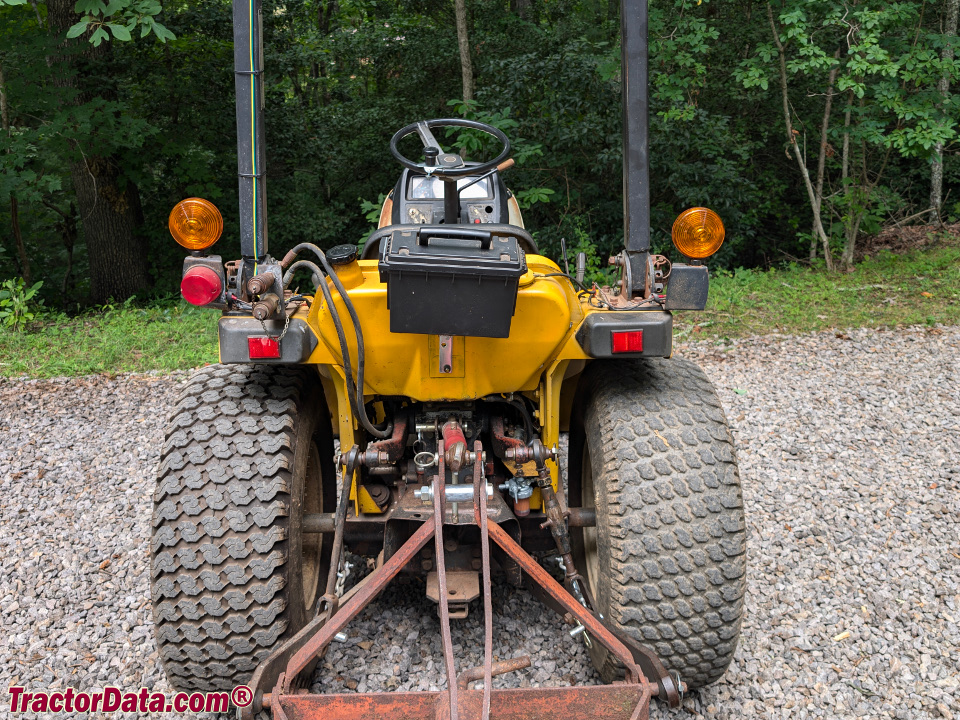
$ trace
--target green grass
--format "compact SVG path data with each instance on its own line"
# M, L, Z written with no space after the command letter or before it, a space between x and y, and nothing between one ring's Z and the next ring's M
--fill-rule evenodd
M898 256L882 251L877 257L862 263L851 273L830 274L800 266L768 271L738 270L733 273L717 273L711 279L708 307L704 312L678 312L675 317L675 332L678 339L730 338L774 333L797 334L820 330L862 327L888 328L912 325L960 325L960 246L948 245Z
M0 376L50 377L137 371L186 369L218 361L217 334L218 311L197 309L181 302L177 305L140 308L125 306L71 318L61 315L49 316L26 332L0 331Z
M796 334L819 330L861 327L894 327L908 325L960 324L960 246L954 244L898 256L886 252L858 266L853 273L833 274L798 266L769 271L738 270L734 273L717 273L712 277L708 310L676 314L676 335L678 339L728 338L777 332ZM140 308L125 305L72 318L62 315L47 315L23 334L0 330L0 376L48 377L135 371L186 369L217 361L217 311L196 309L183 304Z

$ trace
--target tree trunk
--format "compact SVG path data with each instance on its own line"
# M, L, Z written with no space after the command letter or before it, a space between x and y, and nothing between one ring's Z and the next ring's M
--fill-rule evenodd
M868 181L866 165L866 148L865 143L861 142L860 147L862 167L860 183L856 184L847 181L844 192L845 200L846 220L844 224L845 242L840 261L841 267L845 270L850 270L854 264L856 244L862 219L865 215L871 189ZM861 98L861 110L864 102Z
M847 215L848 219L845 225L845 244L841 259L841 265L846 271L853 268L855 256L855 250L861 224L867 212L873 192L881 180L892 151L892 146L887 148L879 170L872 182L869 178L866 161L867 156L866 143L861 140L861 159L862 171L860 184L855 188L847 185ZM861 113L865 103L865 99L861 97L860 101Z
M39 27L43 28L43 21L39 9L38 5L37 0L30 0L30 3L35 13L37 21Z
M15 195L11 193L9 198L11 219L11 229L16 249L20 273L26 283L31 284L31 270L28 256L26 252L19 220L19 203ZM3 65L0 65L0 126L5 134L10 138L11 132L8 98L6 91L6 84Z
M822 209L823 188L825 173L825 161L827 156L828 134L831 118L832 105L835 83L839 68L839 62L830 71L828 79L828 87L826 96L824 113L822 122L815 193L817 201L818 210ZM812 235L810 250L810 261L814 260L816 256L816 236ZM842 45L836 49L834 59L839 61Z
M532 5L532 0L510 0L510 11L524 19L528 19L528 15Z
M335 26L334 19L339 11L339 4L338 0L325 0L318 4L318 29L321 34L328 35Z
M472 102L474 95L474 81L472 63L468 36L467 15L465 0L454 0L456 24L460 58L462 77L462 99L466 102Z
M841 169L841 188L848 208L852 207L852 196L853 190L850 186L849 180L850 158L850 132L853 98L853 90L848 90L847 104L845 110ZM846 241L840 263L848 270L852 265L856 239L856 234L851 238L850 234L846 233ZM859 219L856 227L859 228Z
M779 38L779 34L774 19L771 5L767 2L767 12L770 25L779 54L780 72L780 81L787 140L793 151L799 167L813 212L813 233L819 239L823 246L827 270L833 272L834 266L828 238L822 225L821 212L821 203L813 185L801 150L796 140L791 118L786 70L785 49Z
M931 182L930 205L931 222L941 222L940 215L942 200L943 167L942 163L943 143L936 143L934 150L934 156L931 166ZM946 13L943 34L950 38L955 37L957 33L959 0L946 0ZM945 73L938 82L937 89L944 102L948 99L950 88L950 77ZM954 56L953 46L947 45L942 52L943 61L951 61Z
M122 183L122 172L110 158L88 157L72 166L72 176L89 258L92 302L102 304L112 299L120 300L125 299L149 287L150 281L146 253L146 244L138 231L143 221L138 189L132 182Z
M29 286L32 282L31 271L29 260L22 236L19 220L19 206L17 198L11 194L10 199L10 207L12 230L22 277Z
M62 283L62 303L65 308L67 300L72 294L74 287L73 271L74 261L74 249L76 244L77 234L76 209L75 203L71 202L69 206L68 214L64 215L61 221L58 225L67 255L67 262Z
M847 105L845 110L843 139L842 156L841 177L842 181L846 181L849 176L849 168L850 130L851 121L853 98L853 91L852 89L848 91Z
M856 244L858 237L859 229L866 212L865 206L853 213L849 214L849 218L845 232L845 244L843 252L841 256L841 265L844 270L851 270L854 265ZM869 190L862 197L864 206L869 199Z
M67 256L67 261L61 286L61 303L65 309L68 305L68 299L74 286L72 274L74 259L74 252L77 236L76 207L74 202L69 203L67 211L63 210L50 200L45 198L41 203L61 217L56 224L56 228L60 233Z
M89 259L92 302L103 304L111 299L124 299L150 286L145 239L138 233L143 221L138 187L125 176L116 158L86 155L79 141L76 148L81 158L72 164L71 172L78 209ZM86 86L82 79L99 77L99 73L75 73L76 62L104 62L111 43L104 43L98 48L87 47L80 57L65 53L55 61L63 71L55 74L55 80L60 86L77 88L78 93L73 102L80 105L103 93L98 87ZM61 38L66 30L78 20L72 0L48 0L48 20L51 33ZM63 40L64 45L74 42L87 43L86 36L73 41Z

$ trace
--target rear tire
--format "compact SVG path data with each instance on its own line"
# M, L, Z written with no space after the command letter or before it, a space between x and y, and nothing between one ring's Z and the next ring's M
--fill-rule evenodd
M302 535L303 515L334 507L333 430L318 380L305 368L274 366L209 366L196 373L182 393L170 421L159 467L153 523L152 592L156 635L160 657L170 683L178 690L229 690L248 681L257 665L279 642L297 632L309 620L321 580L326 578L329 552L320 535Z
M697 365L683 360L641 360L592 363L581 382L578 405L571 430L569 462L571 505L596 506L597 527L571 530L575 557L599 612L631 637L654 650L668 669L676 671L692 690L719 680L732 660L739 638L745 589L745 517L732 436L714 388ZM598 642L592 642L591 659L606 683L622 676L624 668Z

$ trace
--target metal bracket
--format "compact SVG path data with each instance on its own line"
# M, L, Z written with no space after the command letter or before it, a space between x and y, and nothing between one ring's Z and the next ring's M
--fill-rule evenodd
M452 373L453 367L453 336L449 335L438 335L439 359L439 372L443 374L448 374Z

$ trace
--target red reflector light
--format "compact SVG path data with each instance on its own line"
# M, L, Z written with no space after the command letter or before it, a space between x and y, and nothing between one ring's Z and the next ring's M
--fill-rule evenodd
M272 358L277 359L281 358L279 343L276 338L261 336L252 336L248 338L249 357L252 359L268 359Z
M211 268L206 266L194 266L184 274L181 283L181 295L189 303L196 306L205 306L215 301L222 293L222 283L219 274Z
M642 343L643 331L625 331L621 332L612 332L612 353L637 353L642 352Z

